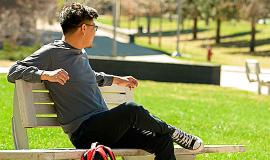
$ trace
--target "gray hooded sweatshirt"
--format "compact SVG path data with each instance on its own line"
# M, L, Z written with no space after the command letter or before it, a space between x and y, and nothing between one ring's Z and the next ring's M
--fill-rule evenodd
M85 50L82 50L74 48L68 44L61 40L57 40L52 43L45 45L28 57L21 61L18 61L11 67L7 77L9 82L13 83L18 79L22 79L29 82L41 82L40 77L43 71L52 71L61 68L68 72L70 79L63 85L46 81L44 83L49 92L51 97L54 102L59 121L65 133L66 133L70 136L80 125L84 121L96 113L102 112L108 110L98 86L110 86L113 80L113 76L102 72L100 73L93 71L89 63Z

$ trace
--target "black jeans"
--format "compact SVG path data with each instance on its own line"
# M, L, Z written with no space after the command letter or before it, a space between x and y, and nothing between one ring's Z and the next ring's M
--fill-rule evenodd
M157 160L175 160L173 142L170 135L170 129L166 123L153 116L146 110L141 106L132 102L124 103L113 109L96 114L92 116L88 119L82 123L78 130L73 133L70 140L76 148L85 149L90 148L92 142L98 142L104 145L108 146L112 148L133 148L142 149L155 154Z

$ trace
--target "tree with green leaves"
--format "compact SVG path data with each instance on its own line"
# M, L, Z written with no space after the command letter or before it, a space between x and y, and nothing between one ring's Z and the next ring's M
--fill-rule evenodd
M221 35L221 27L222 21L227 20L233 19L237 17L237 10L235 0L209 0L209 9L211 10L211 14L212 16L216 21L216 37L215 39L217 44L220 43Z
M193 26L192 30L193 36L193 40L197 39L198 25L197 27L198 21L198 20L201 16L201 8L202 4L201 2L203 1L197 0L183 0L182 6L183 10L183 17L185 17L193 19Z
M149 44L153 43L151 41L151 20L153 16L158 16L160 13L160 3L154 3L153 1L137 0L138 5L136 6L138 6L137 11L141 13L144 16L146 16L147 24L148 43Z
M253 53L255 52L256 40L256 24L258 20L258 19L262 18L269 17L270 11L269 0L239 0L238 5L239 10L240 12L240 16L245 19L250 21L251 27L251 33L250 48L250 52Z

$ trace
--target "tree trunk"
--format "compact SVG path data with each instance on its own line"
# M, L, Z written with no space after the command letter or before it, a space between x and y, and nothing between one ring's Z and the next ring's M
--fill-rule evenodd
M183 16L180 22L181 24L181 29L179 30L184 31L185 29L185 20Z
M151 44L151 16L149 15L147 15L147 26L148 40L148 44Z
M169 22L173 22L172 13L170 11L169 16Z
M162 8L161 9L160 14L159 28L159 33L158 46L161 47L162 39L162 29L163 17L163 13ZM160 4L160 8L161 6L162 7L162 4Z
M140 16L135 17L137 18L137 28L141 27L140 26Z
M209 24L209 16L207 16L205 20L205 24L208 28Z
M253 17L252 16L251 23L251 35L250 48L250 52L253 53L255 52L255 43L256 29L256 19Z
M120 28L121 18L121 16L119 16L118 20L117 18L116 26Z
M128 16L128 28L129 32L131 28L131 18L129 14Z
M266 18L267 20L266 16L264 19L263 17L263 23L265 26L266 22Z
M194 17L193 20L194 24L193 25L193 40L197 39L197 22L198 18L196 17Z
M219 44L220 42L220 36L221 24L221 20L219 17L217 20L216 36L216 43Z

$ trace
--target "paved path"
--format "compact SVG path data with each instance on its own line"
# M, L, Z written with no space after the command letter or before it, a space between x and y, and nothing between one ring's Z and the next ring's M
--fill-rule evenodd
M0 67L0 73L7 73L9 71L9 67ZM1 65L1 64L0 63L0 65Z
M243 90L245 90L253 92L257 92L257 83L249 83L247 78L246 76L245 69L244 67L232 66L222 66L221 79L221 84L219 84L223 87L231 87ZM261 69L263 79L270 80L270 70L268 69ZM263 87L262 90L262 94L263 94L267 95L268 89L267 91L267 87Z

